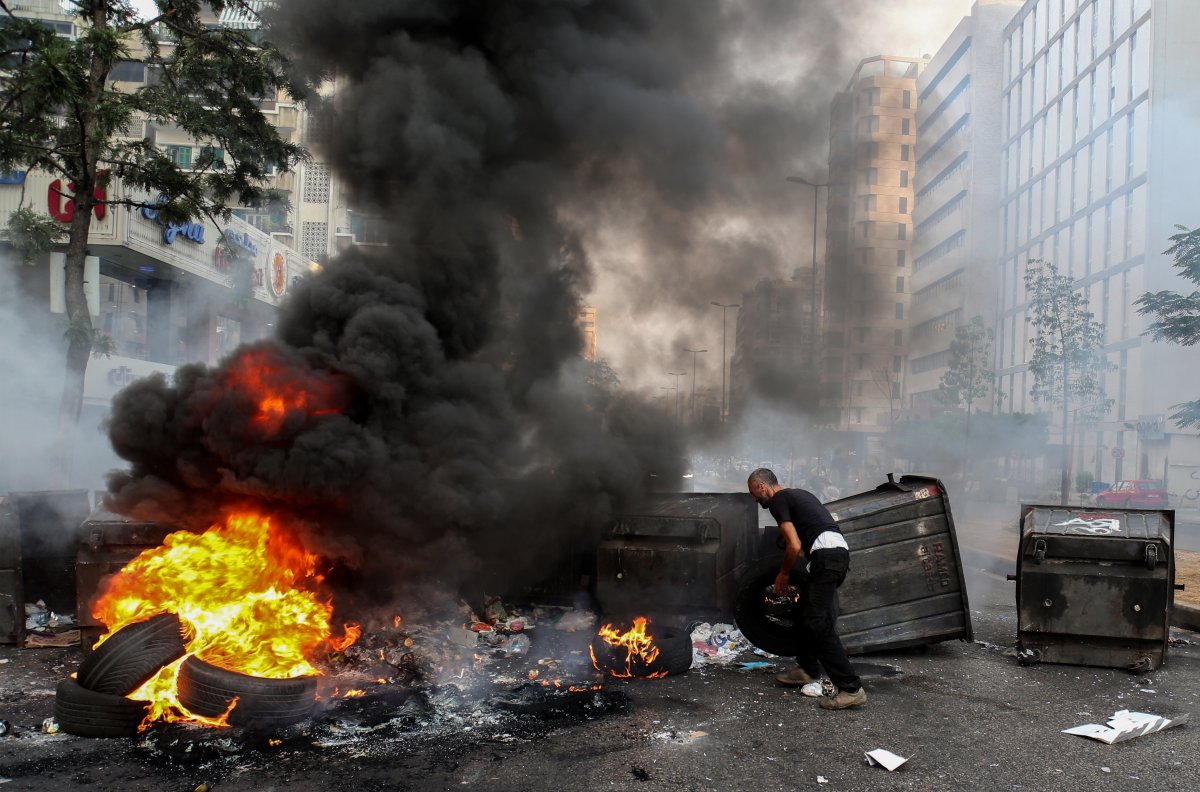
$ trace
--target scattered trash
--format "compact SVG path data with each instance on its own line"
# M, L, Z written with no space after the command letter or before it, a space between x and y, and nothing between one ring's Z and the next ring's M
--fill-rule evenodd
M709 664L728 665L736 662L738 655L752 647L735 625L722 623L711 624L703 622L694 626L690 635L693 651L693 666Z
M1087 737L1111 744L1131 739L1187 723L1188 713L1169 719L1156 715L1125 710L1119 710L1108 720L1106 725L1094 724L1086 724L1063 730L1064 733Z
M59 614L49 610L43 600L39 600L35 603L25 603L24 608L26 618L25 628L28 632L25 644L26 648L50 647L66 647L76 645L80 642L80 630L71 628L75 625L74 616L67 614Z
M1102 772L1108 773L1112 772L1111 768L1107 766L1103 766L1100 768Z
M820 784L825 784L829 783L828 779L823 776L819 775L817 777L817 783Z
M10 731L11 727L10 723L5 720L0 720L0 736L4 736Z
M1140 692L1147 693L1154 693L1158 692L1154 689L1142 688L1141 687Z
M751 662L743 662L738 665L741 670L750 670L773 667L772 663L764 661L753 661Z
M42 732L48 734L58 734L60 729L58 722L53 717L47 718L42 722L41 729Z
M902 757L885 749L880 748L865 752L865 756L869 765L874 766L881 766L890 772L895 770L908 761L911 757Z

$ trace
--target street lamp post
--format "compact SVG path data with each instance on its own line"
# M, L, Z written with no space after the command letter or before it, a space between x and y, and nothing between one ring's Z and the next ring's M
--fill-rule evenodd
M692 374L693 378L690 411L690 419L692 424L696 423L695 414L695 400L696 378L696 367L698 354L707 352L709 350L705 349L694 350L692 349L683 349L684 352L693 354L693 370Z
M677 425L681 424L681 410L679 384L679 377L686 375L686 372L667 372L668 375L676 377L675 384L673 388L676 392L676 419Z
M726 418L727 411L726 400L726 310L730 308L741 308L740 304L723 304L715 301L711 301L711 305L718 307L722 309L722 358L721 362L722 368L721 416L723 422Z
M812 249L810 299L810 361L815 366L816 358L817 315L816 311L817 273L816 267L819 190L822 186L828 188L831 184L813 182L799 176L790 176L785 179L791 182L813 187L814 191L812 233Z

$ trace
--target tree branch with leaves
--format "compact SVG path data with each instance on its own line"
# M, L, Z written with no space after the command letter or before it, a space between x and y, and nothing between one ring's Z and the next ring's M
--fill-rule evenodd
M1164 290L1156 292L1147 292L1133 302L1140 314L1154 318L1146 332L1154 339L1189 346L1200 344L1200 290L1185 294ZM1165 253L1174 257L1174 266L1181 277L1200 285L1200 228L1190 231L1184 226L1175 226L1180 232L1170 237L1172 245ZM1171 418L1183 427L1200 427L1200 399L1173 405Z
M213 15L230 8L255 13L246 0L155 0L157 14L142 20L129 0L74 0L77 36L66 39L38 20L15 15L6 4L0 20L0 50L6 59L0 82L0 171L41 170L60 175L72 188L75 211L69 224L56 226L27 208L15 212L7 236L27 260L65 242L66 370L54 456L58 479L66 479L82 400L84 371L97 342L85 296L84 269L94 210L98 205L154 206L166 222L181 223L205 216L217 224L230 217L232 205L263 206L282 199L268 184L274 170L287 171L305 156L303 149L281 137L258 106L260 97L274 98L280 93L299 99L305 92L292 77L291 63L268 38L210 24ZM130 141L125 133L134 121L176 126L201 145L219 146L227 156L185 171L149 136ZM110 80L113 67L122 60L139 60L155 78L133 88ZM106 195L98 189L119 185L120 195Z

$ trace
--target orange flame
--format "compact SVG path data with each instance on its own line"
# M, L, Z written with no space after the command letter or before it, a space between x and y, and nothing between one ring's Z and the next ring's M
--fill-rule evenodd
M342 638L330 638L329 643L332 649L339 652L344 650L355 643L362 633L362 629L360 625L354 622L349 622L344 625L344 634Z
M660 653L659 648L654 645L652 636L646 633L648 618L638 616L633 621L633 625L628 631L621 633L609 623L599 628L598 635L606 643L614 647L624 648L626 652L623 671L617 668L602 669L591 646L588 650L596 670L605 671L613 676L625 678L632 677L654 678L666 676L667 672L663 670L650 673L641 673L634 670L635 663L643 667L647 667L656 661Z
M344 381L326 372L320 372L309 369L297 370L272 349L259 347L242 350L238 361L228 369L228 389L247 394L253 400L258 410L251 422L269 436L278 433L291 413L301 412L308 416L341 413L347 400Z
M289 678L319 673L310 662L330 641L331 604L320 588L315 555L307 551L297 538L264 516L246 512L235 514L201 534L180 531L167 536L162 546L144 552L108 580L92 614L110 629L105 638L127 625L161 613L176 613L192 632L186 651L214 665L249 675L270 678ZM219 726L224 718L206 719L189 712L179 702L174 688L182 659L165 668L128 697L152 702L150 720L192 720ZM357 639L356 625L347 625L343 648Z

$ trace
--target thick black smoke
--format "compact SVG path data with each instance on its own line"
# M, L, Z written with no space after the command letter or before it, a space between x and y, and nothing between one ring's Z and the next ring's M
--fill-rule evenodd
M290 45L310 81L334 80L332 100L312 105L323 133L316 154L333 166L357 208L387 223L387 247L346 252L294 291L280 318L278 340L242 350L220 367L183 366L170 387L162 378L135 383L117 398L110 426L114 447L133 466L109 481L115 509L188 526L207 524L231 503L247 502L305 523L326 552L348 559L370 585L382 589L484 576L503 585L559 559L643 491L652 474L671 477L684 451L663 420L635 399L599 390L582 360L575 318L580 299L594 284L589 252L600 227L622 226L646 263L618 279L634 310L665 302L696 307L740 284L789 272L771 240L744 237L713 251L700 245L714 212L739 201L778 214L797 200L783 179L799 150L824 158L829 84L807 92L797 84L729 76L749 40L811 47L813 60L840 69L833 50L841 30L824 3L606 0L379 0L337 4L321 0L289 0L270 33ZM248 371L260 371L303 403L272 417L244 387Z

